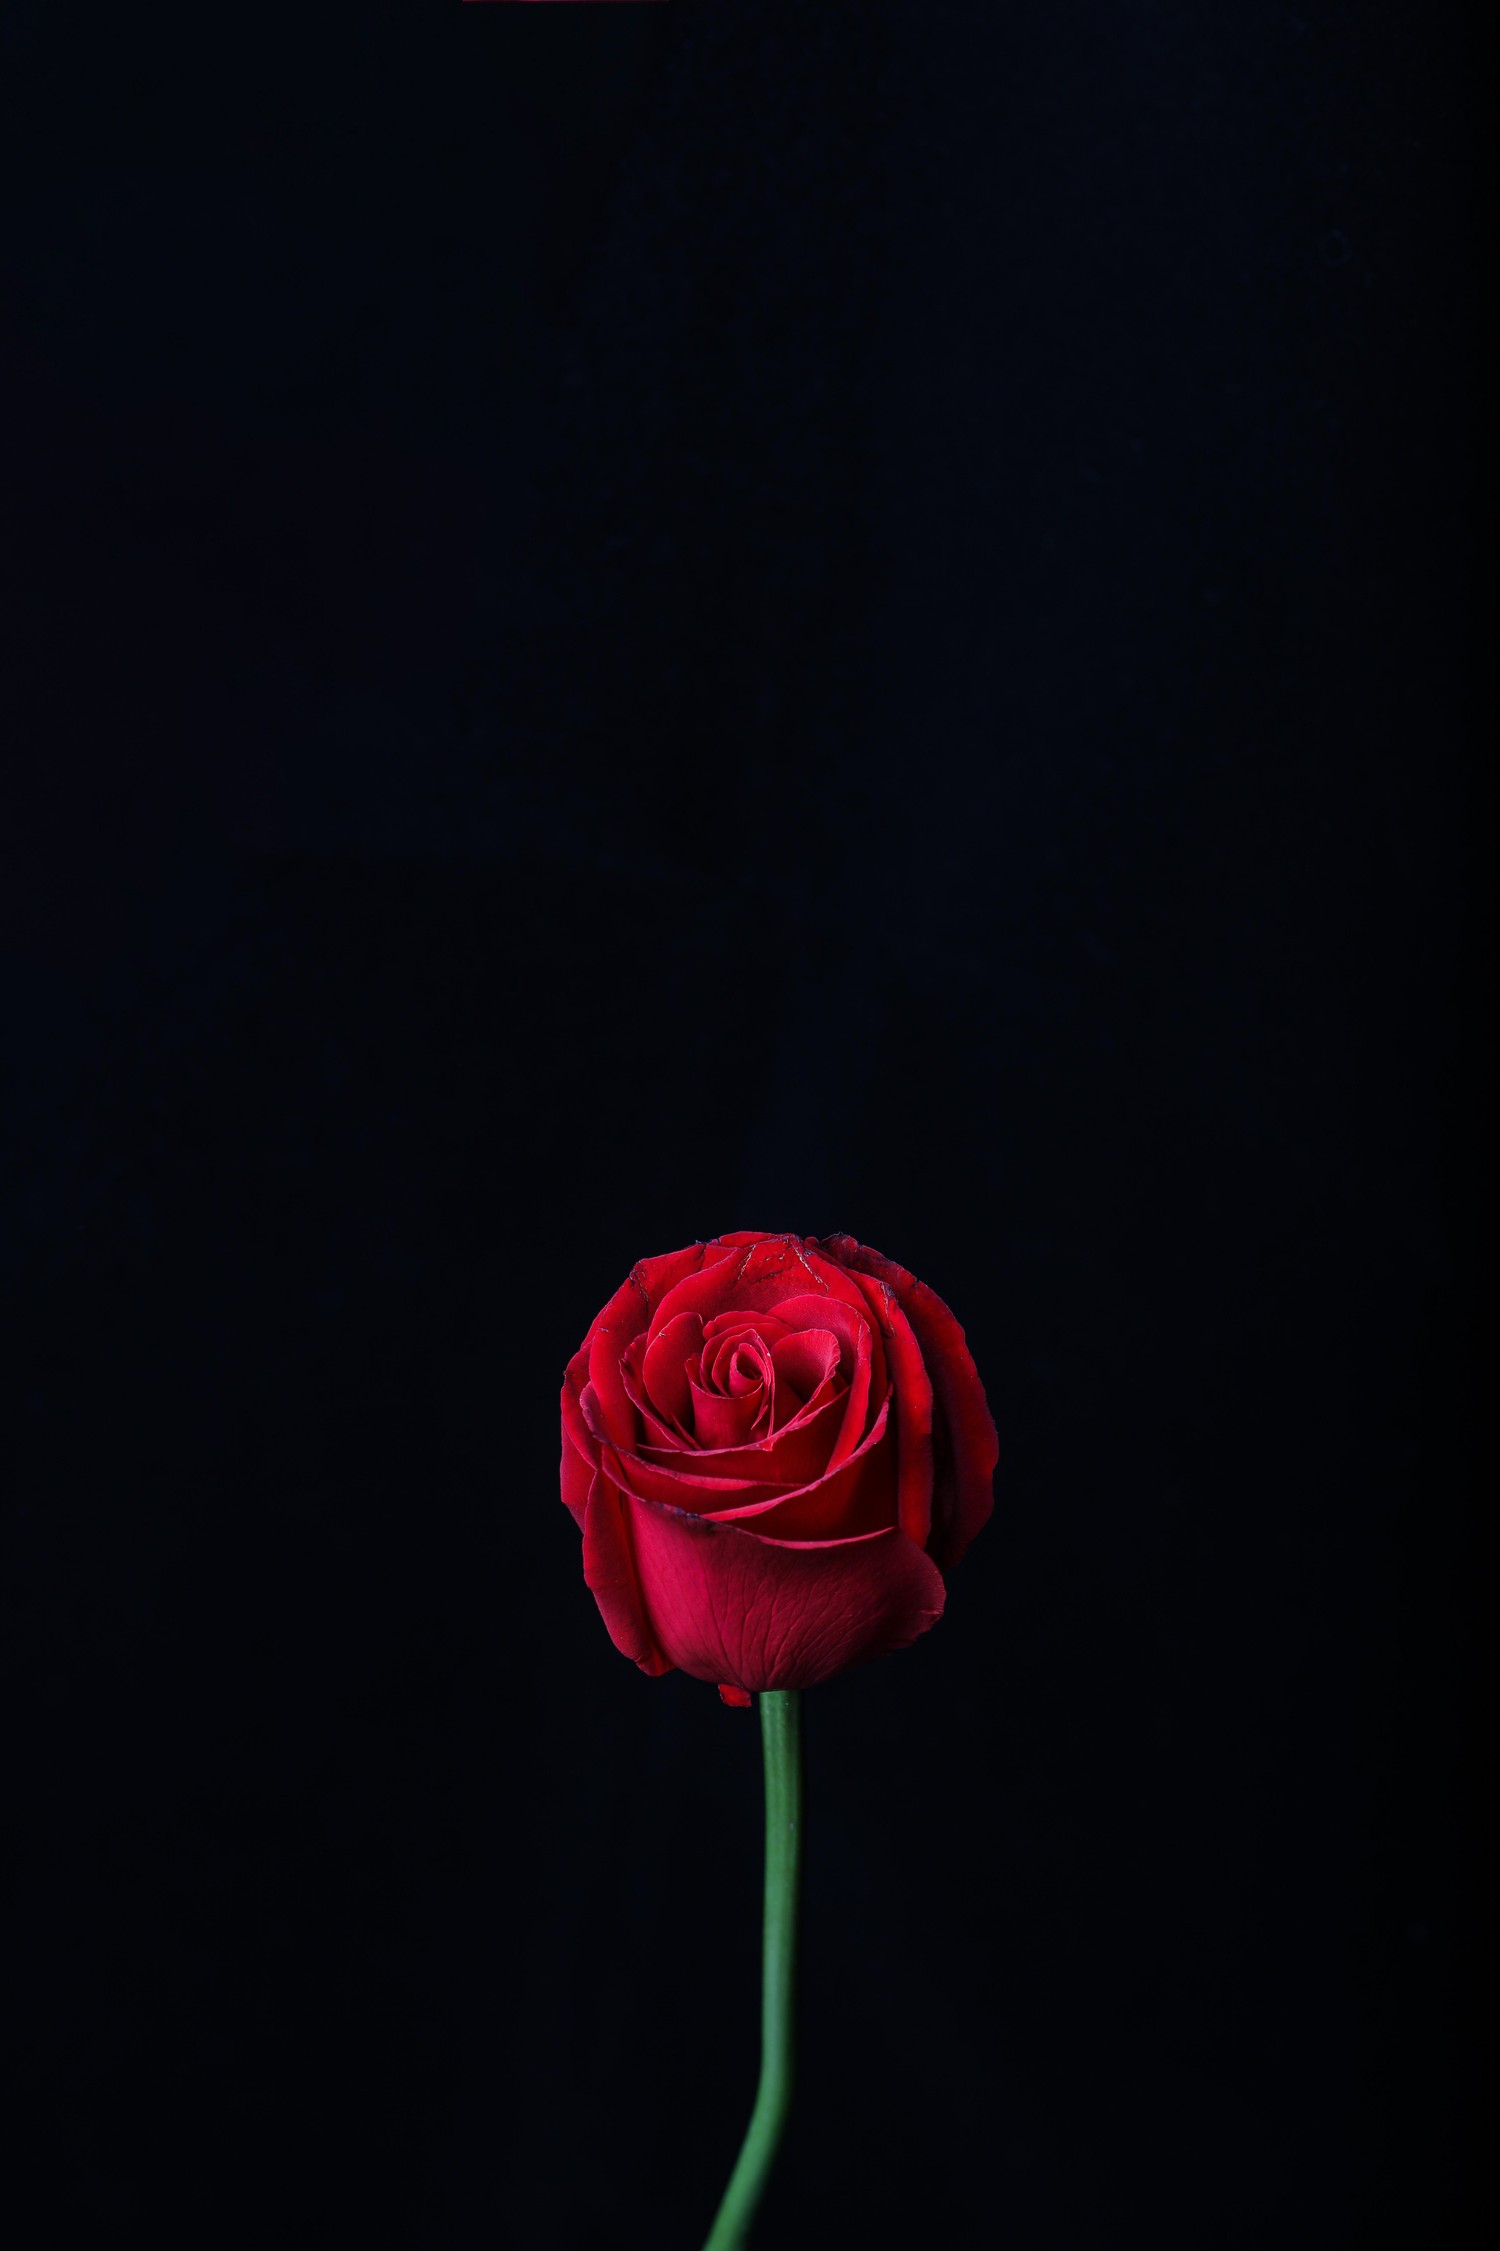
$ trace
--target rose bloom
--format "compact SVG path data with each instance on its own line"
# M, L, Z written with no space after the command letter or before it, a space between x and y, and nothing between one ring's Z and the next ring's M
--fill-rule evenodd
M998 1437L962 1329L944 1302L903 1268L851 1238L739 1232L640 1262L597 1317L568 1366L562 1390L562 1498L582 1530L584 1574L615 1645L652 1676L679 1667L744 1703L751 1691L801 1689L910 1643L942 1614L948 1572L990 1515Z

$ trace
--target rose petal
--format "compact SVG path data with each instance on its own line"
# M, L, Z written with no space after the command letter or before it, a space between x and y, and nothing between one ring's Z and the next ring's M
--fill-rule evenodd
M678 1281L691 1274L714 1266L733 1256L732 1250L715 1241L690 1245L679 1251L643 1258L632 1270L630 1281L644 1297L648 1310L648 1326L652 1324L663 1300Z
M580 1402L582 1389L587 1385L588 1347L584 1346L572 1357L565 1372L561 1401L564 1427L571 1435L575 1444L586 1459L594 1459L595 1447L583 1416Z
M859 1325L855 1333L855 1357L845 1401L845 1415L830 1457L831 1466L853 1454L863 1438L872 1401L873 1336L868 1319Z
M588 1434L596 1448L605 1444L619 1442L604 1413L595 1385L590 1382L585 1384L579 1399L579 1405Z
M941 1616L945 1595L942 1577L928 1558L896 1527L836 1542L787 1543L631 1498L622 1504L629 1516L638 1582L654 1650L695 1677L755 1691L806 1688L912 1642Z
M595 1318L583 1343L586 1352L598 1332L607 1329L620 1337L622 1344L641 1330L647 1328L662 1298L676 1282L701 1270L706 1259L710 1265L734 1254L697 1242L679 1251L640 1260Z
M856 1273L854 1277L865 1292L883 1336L896 1405L895 1429L898 1463L899 1520L905 1532L925 1549L931 1534L934 1463L932 1432L934 1405L933 1387L920 1346L905 1314L888 1285L874 1277Z
M692 1443L674 1424L664 1421L649 1405L631 1366L631 1353L627 1352L621 1363L621 1376L627 1395L639 1413L646 1437L652 1443L678 1452Z
M687 1457L691 1473L739 1477L758 1483L770 1479L791 1487L803 1485L823 1475L843 1416L843 1394L829 1396L819 1411L751 1444L719 1450L702 1450ZM670 1469L684 1467L682 1447L672 1442L641 1445L636 1450L640 1457Z
M730 1398L743 1396L753 1389L764 1389L771 1379L771 1365L768 1351L761 1339L753 1334L734 1340L723 1360L717 1360L713 1372L715 1384Z
M840 1341L840 1374L852 1384L856 1376L862 1335L868 1339L870 1375L868 1392L872 1403L884 1398L890 1381L882 1340L873 1322L857 1277L840 1273L840 1282L848 1294L847 1298L804 1296L785 1300L780 1309L782 1317L794 1328L830 1331Z
M764 1536L797 1540L815 1540L856 1536L897 1523L895 1448L888 1437L888 1401L855 1453L831 1463L821 1476L788 1493L772 1487L757 1499L735 1499L701 1511L719 1521L734 1521L748 1526Z
M761 1501L804 1489L790 1483L783 1485L762 1476L727 1473L722 1476L695 1467L700 1460L715 1462L721 1457L684 1451L667 1455L665 1449L629 1451L604 1443L601 1448L601 1461L620 1485L677 1508L725 1508L746 1500Z
M718 1315L705 1324L705 1378L731 1397L748 1392L752 1387L752 1369L757 1372L766 1396L752 1428L761 1439L792 1419L807 1399L779 1375L773 1353L792 1334L774 1314L762 1311L749 1326L742 1315ZM733 1443L730 1433L739 1426L712 1416L707 1427L714 1432L711 1444ZM701 1414L695 1423L701 1437L707 1434ZM830 1338L836 1357L837 1341Z
M760 1476L717 1475L698 1468L699 1462L718 1465L725 1457L682 1455L665 1461L604 1446L601 1466L627 1491L680 1510L713 1515L717 1520L756 1521L757 1528L777 1537L812 1539L853 1535L896 1522L894 1449L887 1441L889 1405L887 1401L855 1455L799 1486Z
M783 1333L783 1325L775 1313L764 1308L759 1313L741 1313L732 1310L709 1318L704 1323L705 1343L717 1342L721 1337L746 1334L758 1334L769 1344Z
M589 1415L588 1403L591 1392L597 1403L597 1418L610 1437L620 1444L633 1445L638 1431L636 1412L625 1389L620 1369L620 1356L628 1340L608 1329L596 1331L589 1348L589 1382L581 1396L587 1419Z
M649 1675L658 1676L671 1668L672 1661L664 1654L654 1636L642 1596L623 1499L613 1482L601 1472L592 1482L583 1529L584 1575L615 1646Z
M788 1406L794 1409L785 1420L774 1425L774 1433L785 1432L811 1421L815 1417L821 1415L831 1402L838 1401L841 1415L847 1387L835 1371L807 1400L797 1403L795 1392L790 1395ZM778 1385L777 1400L780 1401L782 1387Z
M899 1265L846 1235L824 1238L818 1249L853 1272L873 1276L887 1285L911 1324L933 1384L935 1402L933 1524L928 1551L943 1570L951 1569L993 1511L993 1475L999 1452L997 1432L963 1329L941 1297Z
M766 1406L765 1386L739 1397L727 1397L693 1384L691 1388L694 1432L701 1447L714 1449L742 1445L750 1438Z
M702 1323L696 1315L687 1314L666 1324L644 1347L642 1365L643 1388L657 1411L687 1434L692 1430L692 1413L685 1363L701 1351L703 1338Z
M728 1247L730 1238L720 1238L714 1247L721 1255L698 1271L684 1274L665 1295L652 1316L653 1332L684 1311L696 1311L708 1322L712 1316L730 1311L742 1314L769 1311L785 1316L785 1300L812 1294L852 1306L861 1320L867 1317L863 1300L849 1275L833 1260L814 1261L796 1237L751 1238L738 1250Z
M771 1345L771 1357L778 1389L785 1383L793 1387L807 1400L837 1371L840 1354L839 1340L825 1327L789 1333Z
M569 1433L565 1428L561 1454L561 1493L563 1501L581 1529L584 1523L588 1496L595 1472L595 1465L580 1452Z

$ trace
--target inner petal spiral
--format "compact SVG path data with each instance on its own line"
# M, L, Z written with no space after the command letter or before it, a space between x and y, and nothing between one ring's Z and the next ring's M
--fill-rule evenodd
M775 1378L771 1354L762 1337L752 1329L726 1334L711 1343L707 1338L698 1369L689 1371L694 1433L702 1447L713 1449L741 1445L771 1430Z

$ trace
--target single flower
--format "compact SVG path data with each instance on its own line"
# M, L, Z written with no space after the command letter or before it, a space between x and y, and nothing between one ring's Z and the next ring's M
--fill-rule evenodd
M653 1676L677 1666L743 1703L752 1692L799 1690L910 1643L942 1614L947 1573L991 1514L998 1437L963 1331L944 1301L902 1267L851 1238L737 1232L639 1263L594 1321L567 1369L562 1391L562 1497L582 1530L585 1577L617 1648Z

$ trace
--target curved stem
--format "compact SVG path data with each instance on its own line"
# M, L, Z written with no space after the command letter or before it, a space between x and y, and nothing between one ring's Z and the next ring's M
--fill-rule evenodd
M757 2095L745 2139L704 2251L742 2251L772 2166L790 2104L793 2072L795 1969L802 1821L801 1691L761 1692L760 1697L766 1802L765 1894L764 1898L761 2069Z

